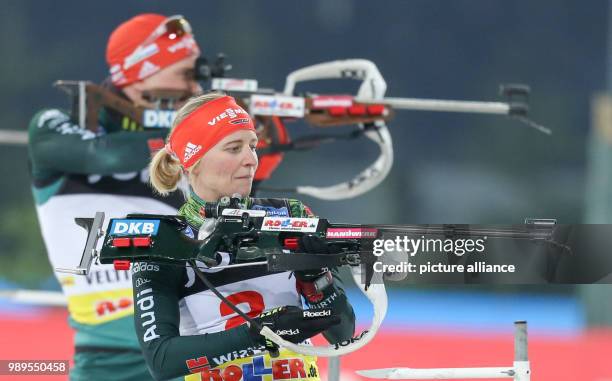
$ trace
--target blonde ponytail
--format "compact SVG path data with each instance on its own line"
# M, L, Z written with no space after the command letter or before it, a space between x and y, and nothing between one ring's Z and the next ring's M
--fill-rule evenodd
M181 179L182 172L182 168L179 160L172 155L165 149L161 149L153 157L149 166L150 176L150 182L153 187L160 195L165 196L177 189L178 184Z

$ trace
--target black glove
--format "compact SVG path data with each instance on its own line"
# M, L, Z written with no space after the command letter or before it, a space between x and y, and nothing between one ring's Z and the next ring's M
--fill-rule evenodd
M340 318L332 313L332 309L318 309L304 310L295 306L284 306L264 312L252 320L258 324L251 324L250 328L251 334L256 342L264 344L267 348L270 343L266 343L266 339L260 334L258 328L263 327L268 327L273 331L284 339L293 343L299 343L320 333L332 326L340 323Z
M294 272L297 282L296 286L299 293L310 303L316 303L322 300L324 296L323 291L333 284L333 277L328 268L299 271ZM325 240L316 235L311 234L307 234L302 236L298 242L298 248L300 252L315 254L324 254L337 252L332 247L328 246Z
M331 253L330 249L325 241L317 235L311 234L301 236L298 242L298 250L303 253L316 254L324 254ZM325 268L323 269L306 270L300 271L295 271L296 278L301 281L314 281L326 273L329 269Z
M307 253L320 254L331 253L330 249L325 240L314 234L306 234L301 236L298 242L298 246L300 251Z

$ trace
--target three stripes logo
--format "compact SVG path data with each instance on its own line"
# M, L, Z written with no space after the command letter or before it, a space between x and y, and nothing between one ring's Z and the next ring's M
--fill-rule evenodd
M197 145L190 142L188 142L185 148L184 155L184 160L182 161L186 162L198 152L199 152L202 147L201 145Z
M160 66L158 66L154 64L149 61L145 61L142 66L139 72L138 77L140 79L142 79L160 70Z

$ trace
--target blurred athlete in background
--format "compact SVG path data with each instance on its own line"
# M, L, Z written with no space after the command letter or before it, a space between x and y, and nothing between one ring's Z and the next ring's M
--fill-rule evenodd
M92 130L78 124L73 115L58 109L44 109L35 115L29 126L29 155L34 194L40 226L52 267L74 268L78 262L85 244L84 230L75 224L74 217L92 217L96 211L105 211L106 218L121 217L133 212L146 213L176 214L177 208L185 201L180 191L163 198L157 196L148 185L147 166L153 153L163 147L168 130L164 128L149 130L143 128L138 120L133 120L113 109L105 108L98 113L98 128ZM83 276L55 273L69 302L70 324L76 331L74 365L70 373L70 380L151 380L134 329L131 272L114 270L113 266L93 264L89 275ZM159 14L140 14L119 25L111 34L107 44L106 57L111 76L102 85L136 106L155 108L162 102L176 108L189 97L202 91L193 74L195 62L200 53L188 22L180 16L167 17ZM181 94L171 99L164 99L162 94Z

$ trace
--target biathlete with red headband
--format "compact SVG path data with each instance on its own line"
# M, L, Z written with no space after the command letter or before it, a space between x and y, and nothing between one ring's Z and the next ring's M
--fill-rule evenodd
M206 286L192 268L165 264L140 262L134 264L132 271L135 306L135 325L143 352L153 376L160 380L187 374L186 380L227 381L250 380L320 380L316 359L281 348L277 357L270 357L270 344ZM265 210L269 216L314 217L309 209L299 201L291 199L266 199L249 197L258 163L256 151L258 140L251 117L230 97L215 92L192 98L178 111L165 148L156 153L150 165L151 183L160 194L171 194L183 178L190 182L191 194L179 212L189 223L183 234L204 239L205 229L199 229L210 220L204 218L204 204L239 194L243 208ZM309 272L268 272L265 266L211 269L200 263L199 267L218 291L250 317L293 343L305 342L320 332L331 344L349 340L354 334L354 313L336 276L336 270L323 269ZM305 236L300 240L301 252L325 253L328 246L315 236ZM218 253L225 260L228 253Z
M135 121L110 109L103 109L100 114L98 131L92 131L76 124L67 112L57 109L46 109L36 114L29 126L29 153L34 196L43 237L52 267L72 268L79 261L85 242L85 232L75 224L74 218L92 216L99 210L111 217L122 217L133 212L175 214L185 197L175 193L163 198L153 193L148 183L147 165L153 152L163 147L168 129L145 130ZM113 266L94 264L86 277L55 273L68 300L70 325L76 330L74 364L70 374L70 380L151 380L134 331L132 288L130 272L114 270ZM119 25L111 34L107 44L106 57L110 70L110 78L104 83L114 92L137 105L153 109L155 100L146 94L159 90L170 90L185 94L185 99L202 91L192 74L199 50L186 20L179 16L171 17L155 14L141 14Z

